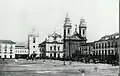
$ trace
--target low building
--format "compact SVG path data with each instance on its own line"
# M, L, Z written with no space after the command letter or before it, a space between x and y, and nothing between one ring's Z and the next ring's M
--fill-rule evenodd
M115 56L118 56L119 50L119 44L120 46L119 41L119 33L115 33L115 34L103 36L100 40L93 42L95 43L94 46L94 54L96 57L97 58L101 60L111 61L116 59L117 57Z
M55 58L62 58L63 56L63 43L61 37L61 35L60 35L55 32L51 34L50 34L47 39L44 40L46 41L44 41L40 44L39 45L42 55L41 56L45 55L43 56L45 57L57 59Z
M93 51L94 49L93 50L94 42L89 42L85 44L80 46L79 49L79 50L81 54L81 55L88 56L93 55Z
M19 43L16 43L15 48L15 58L27 58L29 55L27 45L23 42Z
M10 40L0 40L0 58L15 58L15 42L14 42Z

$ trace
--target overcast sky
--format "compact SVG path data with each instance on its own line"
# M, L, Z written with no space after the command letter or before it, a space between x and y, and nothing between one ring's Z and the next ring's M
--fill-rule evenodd
M27 37L29 32L31 32L32 28L35 28L39 33L39 38L40 42L44 40L45 36L46 38L48 34L53 32L56 30L57 32L62 34L63 33L63 29L64 19L67 13L68 13L70 18L71 18L71 23L73 24L73 28L75 24L79 25L80 21L80 19L82 16L86 19L87 23L87 37L88 41L92 41L97 40L101 37L107 34L111 34L119 31L119 23L118 19L119 9L119 0L0 0L0 39L6 39L16 41L27 41Z

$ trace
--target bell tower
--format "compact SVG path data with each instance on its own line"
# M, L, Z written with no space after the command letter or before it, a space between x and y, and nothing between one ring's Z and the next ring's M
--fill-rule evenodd
M85 21L85 19L83 19L83 16L80 20L79 29L79 36L85 38L86 38L86 32L87 26L85 25L87 25Z
M69 38L71 36L72 28L72 27L69 16L68 17L68 13L65 18L64 25L65 30L66 28L66 38Z
M28 39L28 46L29 56L34 53L38 54L39 56L40 53L38 45L39 44L38 41L38 37L39 37L38 33L35 32L35 30L34 28L30 34L29 32Z

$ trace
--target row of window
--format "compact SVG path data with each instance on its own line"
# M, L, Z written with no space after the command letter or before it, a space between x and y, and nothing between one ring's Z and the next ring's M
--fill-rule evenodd
M7 45L7 43L4 48L7 49L8 48ZM11 44L10 49L12 49L13 48ZM1 44L0 43L0 48L2 48Z
M95 54L98 55L115 55L115 51L113 50L98 50L100 51L96 51Z
M97 50L99 51L94 51L93 54L96 55L115 55L116 51L114 50ZM84 54L82 53L86 54L90 54L90 52L87 52L83 51L79 53ZM91 54L92 54L92 53L91 52Z
M90 52L91 48L92 47L83 47L82 49L82 47L78 50L82 51L83 50L89 50Z
M59 45L58 47L54 46L54 49L55 51L57 47L58 52L60 49ZM53 47L51 46L50 45L50 50L53 50Z
M26 51L15 51L19 53L22 52L28 52Z
M4 58L7 58L7 55L4 55ZM10 58L12 58L12 55L10 55ZM3 57L1 56L0 56L1 59Z
M8 50L5 49L4 51L7 52ZM13 51L11 50L9 51L11 52ZM1 48L0 51L1 53Z
M117 42L113 43L115 42L110 42L106 43L102 43L96 44L94 48L99 49L104 48L108 48L113 47L111 48L116 47L117 47Z
M0 53L6 53L4 54L8 53L12 54L14 52L1 52L0 50Z
M50 54L50 57L56 57L56 53L53 54L55 55ZM57 54L57 57L60 57L60 54Z

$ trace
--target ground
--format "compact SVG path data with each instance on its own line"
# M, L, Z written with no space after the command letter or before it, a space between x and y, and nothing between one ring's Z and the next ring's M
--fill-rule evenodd
M53 60L45 60L45 64L43 61L44 60L38 60L34 61L28 60L29 61L25 60L15 60L11 63L5 64L0 64L0 76L114 76L118 76L118 70L119 72L118 68L119 68L118 66L114 66L106 64L86 64L79 62L72 62L71 66L70 64L69 66L69 61L66 61L66 66L63 66L63 61ZM84 75L83 74L84 71Z

